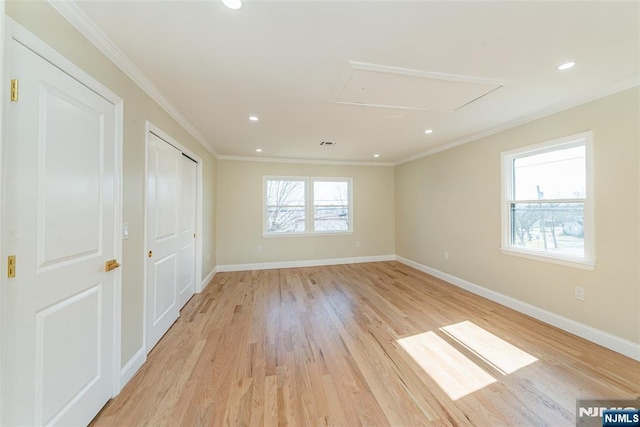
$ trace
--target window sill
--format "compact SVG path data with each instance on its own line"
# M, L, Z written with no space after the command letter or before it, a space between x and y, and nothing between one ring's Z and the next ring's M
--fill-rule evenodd
M524 251L511 248L500 248L501 252L506 255L516 256L528 259L561 265L573 268L591 271L595 270L596 265L595 262L565 257L551 256L546 254L529 251Z
M352 235L354 231L342 231L338 232L307 232L285 233L263 233L263 237L266 238L294 237L311 237L320 236L318 237L327 236L337 236Z

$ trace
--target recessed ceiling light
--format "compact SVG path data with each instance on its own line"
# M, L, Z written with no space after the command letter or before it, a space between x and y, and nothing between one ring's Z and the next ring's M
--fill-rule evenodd
M263 150L259 148L258 147L255 151L259 153L263 152L261 151Z
M252 121L257 121L260 119L256 116L249 116L249 120Z
M378 158L381 156L378 154L374 154L373 156L374 158Z
M241 0L221 0L224 5L228 8L233 10L237 10L241 8L242 7L242 3Z
M563 71L561 70L566 70L572 68L576 65L576 62L574 61L570 61L557 66L557 69Z
M430 134L434 131L431 129L427 129L426 131L425 129L425 134Z

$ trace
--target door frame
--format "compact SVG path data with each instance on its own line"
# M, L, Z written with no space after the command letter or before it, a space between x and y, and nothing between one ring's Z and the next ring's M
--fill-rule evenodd
M202 190L203 186L203 161L198 155L181 144L172 137L147 119L145 127L145 162L144 185L144 213L143 230L144 236L143 267L143 281L144 285L143 298L144 303L143 308L143 346L145 359L151 349L148 348L147 337L147 310L149 309L147 301L148 291L148 285L147 281L148 273L147 257L148 249L147 217L148 213L148 183L149 171L148 167L149 157L149 137L152 133L174 147L195 161L196 165L196 221L195 266L194 289L195 293L199 293L203 291L202 281L203 225L203 194Z
M93 77L30 32L12 19L3 15L4 21L4 28L0 36L4 53L8 52L11 42L15 40L44 59L115 106L115 181L114 204L114 255L118 260L122 260L123 179L123 126L124 100L117 95ZM118 269L114 272L113 335L113 384L112 397L116 396L121 390L121 307L122 283L122 269ZM0 105L2 109L2 123L8 123L8 113L10 101L6 95L6 82L10 75L10 57L7 53L4 58L0 58L3 62L1 67L2 79L0 86ZM0 312L4 312L2 304L8 304L3 296L6 285L6 265L2 259L7 255L2 253L0 261ZM4 350L3 340L7 321L0 323L0 377L4 374L6 368L2 354ZM9 134L8 125L1 128L2 141L0 145L0 153L7 142ZM0 417L2 414L2 397L8 390L0 390ZM2 222L0 222L0 250L4 244L2 237ZM3 177L2 162L0 156L0 177ZM0 10L4 5L4 0L0 0Z
M5 105L6 99L5 94L8 75L6 71L5 54L8 44L5 40L5 0L0 0L0 201L4 200L3 191L3 156L2 158L3 147L6 136L4 132L5 114L6 110ZM3 317L4 310L2 310L3 305L2 290L4 287L4 283L0 278L0 380L0 384L4 384L4 363L3 324L4 326ZM2 251L2 228L3 214L0 207L0 266L0 277L4 276L5 269L4 264L1 260L5 257ZM3 419L4 387L0 386L0 421L1 423Z

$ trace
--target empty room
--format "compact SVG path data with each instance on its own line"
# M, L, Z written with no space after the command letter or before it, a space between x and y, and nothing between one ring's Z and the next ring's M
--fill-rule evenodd
M640 1L205 0L0 0L0 426L488 426L640 426Z

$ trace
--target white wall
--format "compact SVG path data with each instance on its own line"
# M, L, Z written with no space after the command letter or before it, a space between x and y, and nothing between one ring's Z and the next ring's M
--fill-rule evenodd
M394 255L394 167L376 166L356 166L301 164L224 160L218 159L217 214L217 262L218 266L242 264L389 255ZM264 175L289 176L353 177L353 207L354 213L353 234L328 236L282 237L263 237L263 179ZM360 241L360 247L355 246Z
M640 343L640 244L640 178L639 174L640 118L640 88L636 87L500 133L480 140L401 165L396 168L396 254L492 290L633 342ZM501 177L500 152L582 132L588 130L594 131L594 174L596 241L596 270L588 271L505 255L500 252L501 236ZM576 284L585 288L585 301L578 301L573 297ZM442 255L446 250L450 254L447 262Z

